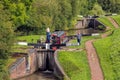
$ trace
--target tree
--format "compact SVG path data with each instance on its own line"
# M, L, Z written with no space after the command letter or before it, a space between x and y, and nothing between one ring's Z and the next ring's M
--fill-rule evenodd
M120 13L120 0L97 0L100 5L102 6L103 10L105 10L107 12L116 13Z
M102 7L97 3L95 4L94 5L94 6L92 10L90 12L91 14L98 15L104 15L105 13L102 9Z
M0 59L8 58L9 53L11 46L13 43L13 36L14 38L13 34L13 30L12 25L13 25L11 21L10 20L10 15L9 11L5 10L4 11L4 7L1 3L0 5Z

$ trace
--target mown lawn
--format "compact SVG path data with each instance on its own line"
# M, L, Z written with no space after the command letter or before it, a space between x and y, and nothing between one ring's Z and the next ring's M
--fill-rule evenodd
M119 25L120 27L120 15L115 15L117 16L112 16L112 17Z
M36 43L37 41L38 40L43 39L45 42L45 36L43 35L30 35L28 36L20 36L15 39L18 41L24 41L25 40L27 42L32 42Z
M114 29L114 27L112 23L106 18L108 17L99 17L101 18L97 18L97 20L104 24L104 25L113 29Z
M88 40L98 38L101 36L84 36L86 37L82 37L81 44L82 45L76 46L70 46L66 48L71 49L71 48L78 49L83 49L80 51L59 51L58 55L58 59L59 59L61 65L67 74L69 78L70 77L71 80L91 80L90 71L87 58L85 48L85 42ZM70 41L70 43L74 43L78 42L75 40L77 39Z
M70 79L73 80L90 80L90 71L87 60L86 53L85 51L80 51L82 52L76 51L70 51L72 52L68 51L60 51L58 57L61 64L61 65Z
M120 29L118 29L114 31L113 35L112 35L109 37L104 39L98 40L94 42L94 45L98 54L100 60L101 66L103 70L105 78L105 80L120 80L120 42L119 44L120 40L120 34L119 36L120 32Z
M23 41L30 43L37 43L37 39L38 40L42 39L42 41L45 41L45 36L43 35L31 35L27 36L20 36L16 37L16 42ZM14 44L14 46L12 46L12 48L11 52L20 52L27 53L27 52L29 48L34 48L31 46L24 46L22 45Z

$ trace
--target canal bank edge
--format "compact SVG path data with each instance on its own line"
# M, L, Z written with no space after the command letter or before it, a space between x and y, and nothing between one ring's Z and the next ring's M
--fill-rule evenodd
M13 63L9 68L10 75L10 79L14 79L13 80L27 76L32 74L40 68L38 68L38 64L37 61L38 63L37 58L37 50L33 49L31 49L30 51L29 49L28 55L22 57L17 59L16 62ZM54 63L53 61L54 64L53 71L54 69L53 73L55 76L61 80L70 80L68 76L66 75L64 71L60 65L58 60L57 57L57 52L59 51L55 51L54 54L53 59L54 57Z
M31 49L27 55L23 57L18 58L16 61L17 62L15 62L9 67L10 79L14 79L12 80L24 77L30 75L35 72L38 68L37 67L37 63L36 65L37 61L36 58L37 54L36 56L36 50L35 49ZM28 64L28 60L29 62L31 64Z
M54 56L55 62L54 75L60 79L61 80L70 80L70 79L65 72L61 66L57 58L58 54L57 56L58 52L58 49L56 52L55 50Z

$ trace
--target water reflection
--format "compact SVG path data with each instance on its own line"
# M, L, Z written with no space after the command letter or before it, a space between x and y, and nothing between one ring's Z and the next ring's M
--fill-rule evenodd
M47 71L48 72L42 72L38 71L33 74L29 76L19 79L16 80L58 80L52 73Z
M92 28L83 29L85 28L81 29L75 29L67 31L68 33L72 35L76 35L79 30L82 34L86 35L88 34L99 33L104 32L104 30L96 30Z

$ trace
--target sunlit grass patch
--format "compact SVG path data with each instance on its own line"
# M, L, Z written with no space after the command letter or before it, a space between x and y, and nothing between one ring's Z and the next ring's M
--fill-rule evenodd
M70 51L72 52L68 51L63 51L61 52L60 53L59 51L58 56L60 63L67 74L71 80L90 80L90 71L87 60L86 53L85 51L80 51L82 52L78 51Z
M120 51L119 53L120 49L120 42L119 44L120 40L120 34L119 36L120 32L120 29L116 29L118 30L115 30L113 34L107 38L101 39L94 42L94 45L98 54L100 60L101 66L102 67L105 78L105 80L119 80L120 78Z
M81 41L81 45L77 46L70 46L66 48L71 49L71 48L78 49L82 49L81 51L77 50L79 51L75 50L77 51L60 51L58 54L58 58L60 62L61 65L67 74L69 78L70 77L71 80L89 80L91 79L89 66L86 54L85 47L85 42L92 39L97 39L101 37L99 36L85 36L83 37L82 37ZM73 39L75 40L72 40L68 43L77 43L77 39Z
M36 43L37 41L38 40L43 39L41 40L45 40L45 35L30 35L28 36L20 36L16 38L17 41L21 41L32 42Z
M97 20L104 24L104 25L113 29L114 29L114 25L106 18L108 17L99 17L101 18L97 18Z
M27 36L20 36L16 37L16 42L12 47L11 53L12 52L16 52L27 53L29 51L27 50L34 47L32 46L27 46L23 45L25 46L21 45L18 45L17 42L21 42L21 41L29 43L37 43L37 40L42 40L42 42L45 42L45 35L31 35Z
M112 16L113 20L114 19L118 24L120 28L120 15L115 15L117 16Z

